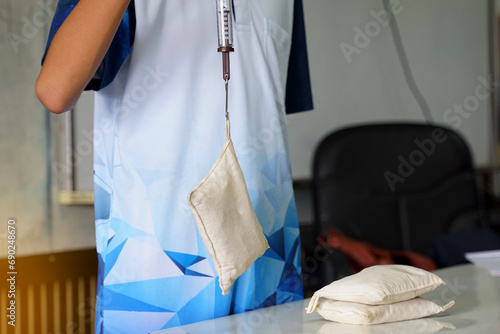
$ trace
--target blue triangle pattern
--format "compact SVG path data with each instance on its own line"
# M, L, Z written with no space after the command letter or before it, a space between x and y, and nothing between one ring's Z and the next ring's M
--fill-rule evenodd
M278 259L282 260L282 261L286 259L287 257L285 253L285 246L283 233L283 229L280 229L274 233L267 238L269 244L272 249L279 257Z
M295 197L293 196L289 202L285 217L285 221L288 222L296 221L298 220L297 213Z
M266 257L268 257L277 260L283 261L283 258L271 247L268 249L267 249L263 256Z
M277 213L282 204L281 199L282 201L282 199L279 193L276 192L278 191L273 189L265 192L266 198L267 200L275 211Z
M176 326L180 323L182 324L207 320L216 317L216 309L220 308L224 309L225 308L229 309L231 301L231 298L223 297L215 303L216 298L215 290L216 292L215 283L215 279L179 310L177 311L176 318L172 318L162 329L170 328ZM217 307L207 307L199 308L199 305L217 305Z
M115 235L113 235L109 240L108 238L108 243L107 241L108 247L114 239L115 237Z
M139 312L173 312L167 309L161 308L122 294L118 292L108 289L104 288L104 295L108 298L113 301L107 309L108 310L130 311Z
M121 219L115 218L111 218L111 228L117 232L117 234L124 235L131 237L141 237L150 235L150 234L137 228L132 226Z
M161 328L162 330L174 327L182 326L183 324L180 320L178 313L177 313Z
M103 219L109 219L110 211L111 197L110 193L100 186L99 184L95 183L94 186L94 196L100 200L94 202L94 212L96 220Z
M191 266L202 261L206 259L204 257L188 254L173 252L164 251L167 255L178 268L187 276L211 277L212 276L188 269Z
M161 308L172 310L178 310L184 306L190 299L197 295L196 290L202 291L205 286L209 285L215 278L209 277L179 276L164 278L139 281L135 281L128 283L106 285L107 289L121 293L139 301L148 303ZM188 287L191 289L190 294L181 293Z
M298 297L294 294L289 292L283 291L279 294L279 299L277 299L277 305L295 301L297 300L301 300L303 298L296 298Z
M126 242L126 240L125 240L117 247L107 254L106 253L105 264L104 278L106 278L109 273L114 266Z
M274 293L265 299L262 303L258 305L255 309L259 309L271 306L278 305L276 304L277 300L277 294L275 291ZM250 311L249 309L248 311Z
M298 236L294 240L290 238L288 241L292 246L290 248L286 249L286 258L287 262L293 262L293 259L296 257L300 250L300 237L299 239ZM285 231L286 233L286 228ZM293 240L293 244L292 242Z
M179 268L180 269L184 271L189 267L195 264L204 260L206 258L196 255L188 254L176 252L166 251L164 251L165 253Z
M287 156L282 153L278 153L270 159L267 163L261 170L262 175L266 176L274 185L279 185L288 182L290 182L291 178L290 173L290 168L288 162Z
M212 277L212 276L205 274L197 272L192 270L186 269L184 273L187 276L191 276L208 277Z
M285 292L296 291L302 291L302 278L297 269L293 264L286 263L281 277L280 284L280 290ZM302 299L300 295L300 299Z

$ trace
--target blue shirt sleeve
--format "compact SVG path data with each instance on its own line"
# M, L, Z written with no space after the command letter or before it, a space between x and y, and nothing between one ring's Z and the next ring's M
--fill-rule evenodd
M112 82L126 58L130 53L135 34L135 10L134 3L132 0L118 28L114 38L96 74L90 81L85 90L99 90L105 87ZM65 20L71 12L79 0L59 0L50 30L47 44L42 62L55 34Z
M305 29L302 0L295 0L294 7L294 14L291 51L289 61L285 100L286 112L287 114L310 110L313 110L313 102L310 79L307 50Z

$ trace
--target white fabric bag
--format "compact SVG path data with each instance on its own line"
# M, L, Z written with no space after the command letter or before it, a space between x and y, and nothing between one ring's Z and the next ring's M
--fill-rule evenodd
M333 282L315 292L306 310L307 313L317 312L326 319L340 323L360 325L370 325L422 318L445 311L454 305L454 300L443 306L438 305L431 301L417 297L445 283L441 278L430 272L415 267L403 265L379 265L366 268L358 273Z
M454 305L454 300L443 306L438 305L431 301L418 297L412 299L390 304L378 305L370 305L352 302L338 301L327 299L321 300L318 304L316 311L324 318L328 320L346 324L365 325L372 325L384 323L396 322L422 318L443 312Z
M223 296L228 293L234 281L251 266L253 262L263 254L269 246L254 211L250 200L242 171L239 165L230 135L230 127L229 120L226 115L226 140L220 156L204 179L189 193L188 200L196 222L198 230L214 264L218 277Z
M378 265L376 266L368 267L357 273L339 280L335 281L315 292L312 298L307 309L307 313L312 313L316 307L320 298L326 298L339 301L354 302L371 305L380 305L393 303L403 301L414 298L432 290L441 285L446 284L441 278L434 274L419 268L405 265Z

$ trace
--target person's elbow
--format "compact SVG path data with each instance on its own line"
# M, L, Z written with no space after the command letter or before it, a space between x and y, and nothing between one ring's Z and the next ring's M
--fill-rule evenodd
M37 96L39 100L45 108L51 112L56 114L60 114L73 108L76 103L78 96L74 97L69 94L64 92L64 87L57 88L50 84L46 78L41 74L37 79L35 83L35 91Z

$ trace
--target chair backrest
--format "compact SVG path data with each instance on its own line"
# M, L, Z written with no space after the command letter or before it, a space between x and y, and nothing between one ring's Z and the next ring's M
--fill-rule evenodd
M425 253L432 239L438 234L460 231L483 225L481 202L472 160L467 144L455 131L440 126L406 123L388 123L356 126L336 131L322 140L315 153L313 171L313 189L317 234L332 229L338 229L348 236L371 243L376 246L393 250L411 250Z

